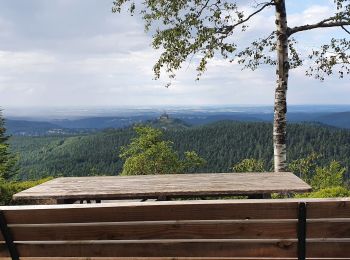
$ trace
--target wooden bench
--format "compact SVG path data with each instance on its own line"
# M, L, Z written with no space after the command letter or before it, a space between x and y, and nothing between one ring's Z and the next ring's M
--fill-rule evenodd
M312 259L350 259L350 198L345 199L271 200L231 200L199 201L139 202L129 202L98 204L49 205L0 207L1 240L0 259L53 259L113 259L138 259L142 258L177 259Z

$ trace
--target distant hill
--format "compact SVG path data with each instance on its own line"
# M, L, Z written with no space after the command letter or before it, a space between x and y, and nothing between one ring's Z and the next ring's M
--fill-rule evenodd
M350 112L337 112L339 113L334 113L321 116L316 119L317 121L330 125L343 128L350 128Z
M183 129L192 126L199 126L226 120L245 122L272 122L273 118L273 113L268 113L222 112L218 113L202 112L188 114L176 113L155 119L155 115L135 115L127 117L94 117L75 119L52 120L48 122L33 121L25 120L7 119L7 125L8 133L12 135L33 136L61 134L62 135L93 132L100 131L104 129L110 129L125 128L137 123L148 123L156 127L166 129ZM350 112L339 112L335 113L317 112L312 113L306 112L291 112L287 114L287 122L310 122L323 124L341 128L350 128Z
M145 123L155 128L160 128L166 130L180 130L185 129L190 127L191 125L182 120L176 118L172 118L168 115L166 114L162 114L158 119L154 120L150 120Z
M143 122L152 118L153 117L147 116L134 116L130 117L92 117L80 119L68 120L57 120L51 121L60 126L65 128L80 129L99 129L116 128L120 128L128 126L137 123Z
M37 136L47 134L54 131L59 132L63 132L63 131L62 127L58 126L58 125L47 122L28 121L22 120L15 120L7 119L6 122L6 126L8 134L13 135L26 135Z
M73 135L86 133L91 132L91 130L83 129L73 129L65 128L59 125L52 123L48 122L34 121L18 120L10 119L6 119L6 124L7 134L11 135L24 136L33 136L56 135Z
M213 114L207 113L209 114L177 115L173 115L185 122L191 125L203 125L220 121L229 120L235 121L250 122L258 122L267 121L274 116L271 114L258 114L236 113L225 113Z
M179 116L182 120L190 124L195 125L202 125L219 121L225 120L229 120L245 122L272 122L273 118L273 113L225 113L221 114L207 115L191 115ZM311 122L315 123L317 122L323 124L341 128L350 128L350 112L338 112L336 113L318 112L311 113L307 112L289 112L287 115L288 122L300 123L305 122Z
M134 134L132 127L122 129L112 129L90 134L75 136L12 137L11 141L12 149L20 155L20 178L38 178L44 176L81 176L101 174L110 175L117 175L121 170L123 162L119 157L120 147L129 143ZM181 154L185 151L194 150L207 160L208 164L197 172L226 172L231 170L232 165L246 158L262 159L265 163L267 168L271 168L273 155L272 138L272 124L260 122L242 122L224 121L202 126L185 128L168 129L165 133L165 138L174 142L174 148ZM338 129L312 124L300 124L288 124L288 159L292 160L305 157L313 151L323 155L322 162L327 163L333 160L338 160L348 167L350 166L350 131L345 129Z

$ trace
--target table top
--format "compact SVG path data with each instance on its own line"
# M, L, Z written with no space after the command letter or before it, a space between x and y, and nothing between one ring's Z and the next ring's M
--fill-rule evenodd
M286 172L282 173L226 173L180 174L158 175L124 176L73 177L65 177L57 178L42 184L23 191L14 195L14 199L36 200L47 199L55 199L57 200L68 199L145 199L165 197L213 196L228 195L243 195L264 194L294 192L300 193L310 191L311 187L292 173Z

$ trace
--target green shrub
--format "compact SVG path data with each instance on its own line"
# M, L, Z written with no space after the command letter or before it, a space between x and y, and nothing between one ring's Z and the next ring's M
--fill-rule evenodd
M309 193L295 195L296 198L323 198L342 197L350 197L350 190L340 186L336 186L338 187L332 187L321 189L317 191Z
M311 183L312 179L315 174L316 170L319 166L320 163L321 155L318 154L314 152L310 153L307 157L298 159L293 161L289 163L288 168L288 170L292 172L303 180L308 183Z
M234 173L235 172L265 172L264 163L262 160L259 160L251 158L252 159L245 159L240 162L236 164L232 167Z
M173 142L164 140L162 131L148 126L135 126L134 129L138 137L132 139L130 144L122 147L120 157L125 160L125 161L121 175L137 175L160 174L192 172L196 170L195 169L205 165L206 161L193 151L188 151L184 153L184 159L181 159L177 152L172 148Z
M343 186L344 182L343 181L343 177L346 172L346 168L342 167L340 163L336 161L332 161L328 166L322 167L317 167L316 170L315 174L312 179L311 181L311 185L315 190L319 190L327 188L334 187Z
M0 195L1 193L0 201L0 205L10 205L19 204L20 202L13 201L12 198L13 195L19 192L40 184L52 179L52 177L48 177L43 179L32 181L14 182L16 181L6 182L7 181L0 182Z

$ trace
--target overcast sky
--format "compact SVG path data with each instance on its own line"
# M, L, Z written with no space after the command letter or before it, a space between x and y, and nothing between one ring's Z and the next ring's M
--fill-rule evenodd
M0 106L4 108L18 106L121 106L158 105L202 105L273 104L275 77L274 68L262 68L253 72L248 70L242 71L240 66L216 59L209 64L208 70L198 83L195 79L194 64L186 64L170 88L164 88L165 80L153 81L152 67L159 54L150 47L151 35L145 35L142 22L138 17L130 17L126 14L111 14L112 0L32 0L28 1L18 0L0 0ZM314 79L305 77L303 68L291 72L288 99L289 104L349 104L350 89L349 78L341 80L333 78L321 83ZM290 26L308 22L315 22L330 15L334 9L333 0L305 0L301 1L287 0L290 20ZM274 24L273 9L253 19L251 28L246 35L240 36L243 43L249 40L254 40L255 36L263 36L273 29ZM329 40L333 36L347 36L338 30L324 29L308 34L301 34L298 38L301 50L307 50Z

